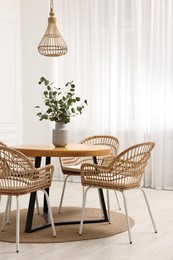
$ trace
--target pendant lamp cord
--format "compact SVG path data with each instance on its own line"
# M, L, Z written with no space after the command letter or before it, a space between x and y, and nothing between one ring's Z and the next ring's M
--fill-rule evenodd
M50 0L50 9L52 12L54 8L53 1L54 0Z
M52 18L55 14L54 13L54 7L53 0L50 0L50 15Z

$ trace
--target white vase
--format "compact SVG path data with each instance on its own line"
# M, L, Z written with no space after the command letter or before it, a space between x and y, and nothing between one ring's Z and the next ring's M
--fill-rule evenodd
M66 129L66 124L60 122L56 122L55 125L55 129L52 130L52 142L55 147L65 147L68 143L68 129Z

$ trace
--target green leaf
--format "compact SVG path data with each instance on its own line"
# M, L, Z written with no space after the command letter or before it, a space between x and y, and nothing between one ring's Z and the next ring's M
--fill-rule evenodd
M50 108L46 111L48 114L52 112L52 108Z
M82 109L82 108L78 106L77 109L80 113L81 115Z
M49 106L49 101L46 101L45 104L47 106Z
M46 97L48 95L48 91L44 91L43 93Z
M41 84L44 80L45 82L45 78L43 77L41 77L40 80Z
M35 115L40 116L43 114L40 112L39 112Z
M42 115L42 119L48 120L46 119L48 119L48 115L44 114Z
M79 101L81 100L80 97L76 97L76 101L80 102Z
M69 107L70 106L73 104L73 99L69 99L67 103Z

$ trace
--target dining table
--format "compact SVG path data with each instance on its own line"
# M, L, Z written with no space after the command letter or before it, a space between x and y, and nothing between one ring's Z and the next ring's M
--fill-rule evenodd
M51 163L51 157L84 157L88 156L93 158L93 163L97 163L97 156L105 156L111 153L111 148L103 145L78 144L69 144L64 147L56 147L51 144L23 144L19 145L12 146L12 148L17 150L29 157L35 157L35 167L38 168L41 166L41 161L44 156L46 165ZM33 224L34 210L36 198L36 192L31 192L29 202L27 213L25 228L25 233L30 233L51 226L48 217L48 209L45 198L43 204L43 213L46 219L46 224L34 227L31 225ZM96 219L88 220L84 220L84 223L94 223L107 222L109 221L105 202L103 190L102 189L98 189L100 201L103 217ZM63 220L65 221L59 221L55 222L55 225L65 225L76 224L80 223L80 220L73 220L69 221ZM45 189L49 193L49 189Z

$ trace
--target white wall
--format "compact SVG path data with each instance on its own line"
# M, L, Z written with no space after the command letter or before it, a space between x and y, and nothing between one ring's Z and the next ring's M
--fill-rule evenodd
M43 90L42 92L41 86L38 86L39 77L44 76L50 79L50 58L45 57L39 54L37 50L37 47L46 29L48 20L49 8L49 1L45 0L38 0L34 1L28 0L21 0L21 24L22 46L22 80L23 102L23 143L51 143L51 138L50 122L46 121L40 122L36 114L38 111L34 107L42 104L41 98Z
M0 75L1 75L0 88L0 140L3 141L9 145L14 145L22 142L22 106L21 83L21 49L20 26L20 0L0 0L0 33L1 37L0 44L0 66L1 70Z

